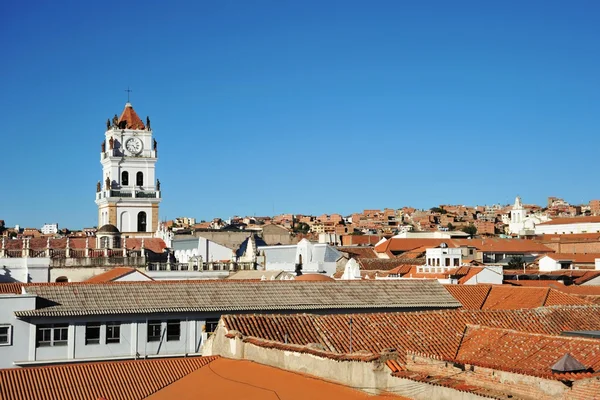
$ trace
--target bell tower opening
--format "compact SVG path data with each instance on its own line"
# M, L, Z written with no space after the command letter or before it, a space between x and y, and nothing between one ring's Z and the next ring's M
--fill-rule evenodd
M137 230L139 232L146 232L146 213L142 211L138 213Z

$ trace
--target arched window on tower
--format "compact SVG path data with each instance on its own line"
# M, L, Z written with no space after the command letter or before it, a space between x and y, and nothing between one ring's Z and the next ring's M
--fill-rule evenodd
M123 171L121 177L121 184L122 186L126 186L130 183L128 183L129 179L129 175L127 171Z
M143 174L140 170L140 172L137 172L136 177L136 185L139 186L143 186Z
M140 232L146 232L146 213L142 211L138 213L137 224L137 231Z
M105 236L100 238L100 247L103 248L109 248L109 237Z

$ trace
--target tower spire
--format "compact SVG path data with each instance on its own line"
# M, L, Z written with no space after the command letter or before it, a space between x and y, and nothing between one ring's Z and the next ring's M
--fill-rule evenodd
M128 87L125 91L127 92L127 103L130 103L130 93L133 91L129 88L129 84Z

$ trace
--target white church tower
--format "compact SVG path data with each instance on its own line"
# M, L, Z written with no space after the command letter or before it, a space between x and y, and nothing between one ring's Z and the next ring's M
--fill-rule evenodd
M120 117L114 116L112 120L107 120L105 138L101 146L100 162L102 166L102 181L97 183L96 203L98 207L98 228L107 224L115 225L122 234L129 236L150 237L158 229L159 215L159 204L161 200L160 184L155 175L155 167L157 160L157 143L153 136L148 116L144 124L128 101Z

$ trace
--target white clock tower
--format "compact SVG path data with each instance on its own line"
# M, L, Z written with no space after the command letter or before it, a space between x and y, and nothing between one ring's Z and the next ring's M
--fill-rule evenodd
M148 237L157 230L159 217L159 204L161 200L160 184L155 175L155 165L157 161L157 143L153 136L149 118L143 123L128 101L120 117L114 116L113 121L107 120L107 128L100 155L102 167L102 181L97 183L96 203L98 207L98 227L108 224L116 226L122 234L129 236Z

